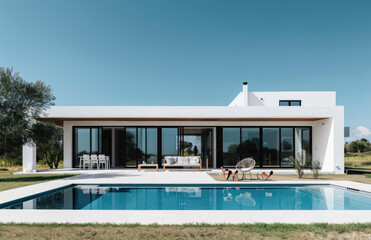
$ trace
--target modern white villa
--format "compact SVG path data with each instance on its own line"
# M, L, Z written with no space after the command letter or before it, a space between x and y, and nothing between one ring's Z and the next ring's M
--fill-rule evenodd
M86 154L104 154L110 158L112 168L125 168L136 167L141 163L158 163L161 168L163 156L181 156L189 153L184 148L184 142L193 142L192 151L201 156L203 169L235 166L242 158L251 157L255 159L257 169L293 169L290 157L300 154L305 155L310 154L313 159L322 163L322 172L340 174L344 173L344 154L343 150L344 132L344 106L336 106L336 92L248 92L248 83L244 82L242 90L228 106L52 106L38 121L51 121L64 128L64 168L79 168L79 156ZM24 146L24 171L31 171L35 169L35 148Z

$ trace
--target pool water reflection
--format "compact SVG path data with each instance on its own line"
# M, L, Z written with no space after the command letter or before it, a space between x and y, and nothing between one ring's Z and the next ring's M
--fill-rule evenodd
M65 209L88 210L371 210L371 195L364 193L352 191L330 185L269 185L263 187L254 185L226 186L195 185L189 186L178 186L174 185L164 186L148 186L144 187L138 186L133 187L120 185L121 186L105 185L78 185L50 193L31 199L2 207L13 209Z

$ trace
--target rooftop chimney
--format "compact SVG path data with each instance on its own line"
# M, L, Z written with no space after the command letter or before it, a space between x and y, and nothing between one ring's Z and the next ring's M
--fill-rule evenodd
M243 86L242 99L242 105L243 107L247 107L248 105L248 82L243 82Z

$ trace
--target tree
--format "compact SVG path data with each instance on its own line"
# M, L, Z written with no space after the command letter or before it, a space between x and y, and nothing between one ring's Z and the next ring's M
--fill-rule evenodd
M363 142L368 143L369 141L365 138L361 138L360 141Z
M352 141L349 145L350 152L358 152L358 145L357 141Z
M197 146L194 146L193 152L196 157L198 154L198 150Z
M38 81L34 83L28 83L19 76L19 73L13 73L13 70L8 68L0 68L0 137L1 141L0 148L0 155L5 155L12 152L19 151L22 145L30 140L31 128L35 118L39 116L49 107L53 105L55 98L52 93L52 88L41 81Z
M362 141L358 142L357 148L358 146L358 152L363 153L365 151L366 147L366 146L365 142L361 142Z
M192 153L192 148L193 144L192 143L187 141L181 140L180 143L180 148L182 153L187 152L188 155L191 155Z
M35 143L37 147L38 152L42 152L41 153L43 157L50 168L58 168L58 166L63 157L63 130L60 128L55 126L54 124L48 123L37 122L32 126L31 131L31 137Z

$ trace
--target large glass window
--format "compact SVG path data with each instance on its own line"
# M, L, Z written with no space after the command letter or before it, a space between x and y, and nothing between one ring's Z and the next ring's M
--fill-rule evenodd
M241 131L241 157L242 159L250 157L254 159L255 160L257 165L260 165L259 161L260 159L260 129L258 128L242 128Z
M138 158L140 163L146 163L146 136L145 138L146 133L146 129L144 128L138 128L138 140L137 138L138 144Z
M137 132L136 128L126 128L126 165L136 165L137 163Z
M311 149L310 132L310 128L306 127L301 127L303 128L295 128L295 155L298 156L303 156L304 158L308 157L309 154L311 154Z
M281 128L281 167L291 167L292 165L291 158L289 157L294 157L295 153L294 155L294 129L292 128Z
M157 128L147 128L146 139L147 137L146 142L147 146L146 147L146 162L149 164L154 164L158 163L158 156L157 152L158 148L157 141Z
M124 167L125 165L127 166L125 162L125 148L124 148L126 140L125 137L125 128L121 127L116 127L115 129L114 127L115 135L115 153L114 160L112 166L115 167Z
M78 161L78 156L82 156L84 154L90 154L90 128L76 128L75 131L75 167L79 164Z
M240 159L240 140L241 142L240 133L240 128L223 128L223 165L226 166L235 166L238 162Z
M311 152L311 127L244 127L240 128L224 127L222 129L222 144L223 148L222 163L223 166L235 166L238 161L251 156L256 162L256 167L292 167L291 157L301 154L307 157Z
M279 128L263 128L263 140L262 138L263 144L263 167L275 167L279 166Z
M91 154L98 154L101 147L100 145L101 143L100 138L101 140L101 129L95 128L91 128Z
M126 166L136 166L136 164L146 163L150 164L151 163L158 163L158 155L157 150L158 146L157 133L157 128L126 128Z
M178 132L178 128L162 128L162 155L165 156L177 156L178 154L178 143L179 139Z
M79 156L81 156L84 154L98 154L102 152L102 129L100 128L84 127L78 127L74 128L74 155L73 153L74 159L73 166L75 167L79 167Z

